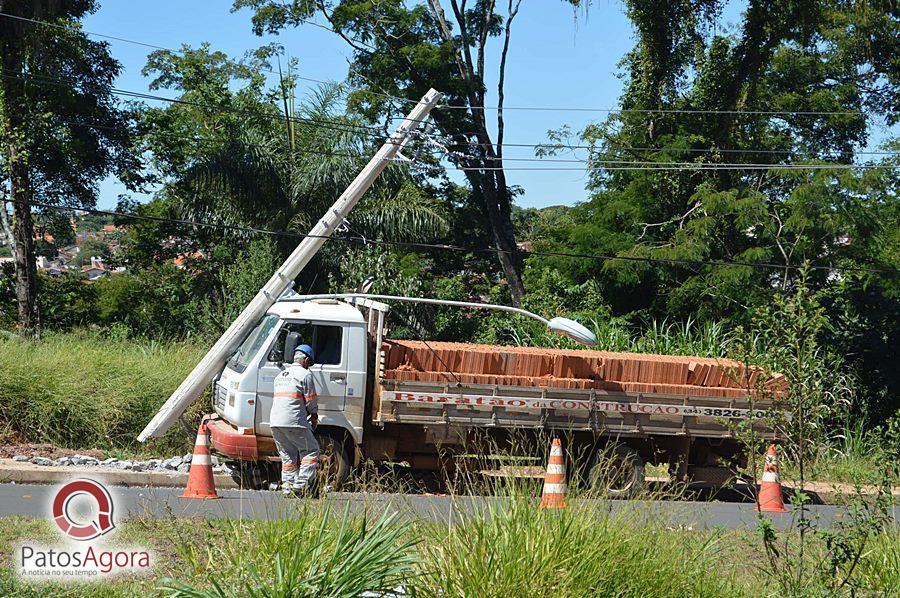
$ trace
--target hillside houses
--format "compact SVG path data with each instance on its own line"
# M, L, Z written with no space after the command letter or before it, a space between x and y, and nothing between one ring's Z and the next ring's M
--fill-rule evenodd
M90 281L127 271L123 266L112 267L104 256L95 254L100 253L114 256L120 252L120 244L125 228L111 223L91 223L90 227L76 223L73 218L74 242L36 256L36 268L44 274L54 276L69 274L83 276L86 280ZM34 237L37 244L54 245L55 238L42 227L37 227Z

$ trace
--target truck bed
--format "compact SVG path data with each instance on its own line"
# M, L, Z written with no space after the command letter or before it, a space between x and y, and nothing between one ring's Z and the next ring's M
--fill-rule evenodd
M778 374L762 382L765 396L754 396L741 386L757 387L761 371L732 360L693 357L610 352L388 340L384 342L374 414L377 422L432 423L485 427L550 427L622 435L666 434L717 437L731 437L729 421L762 416L771 406L771 400L786 390L784 378Z

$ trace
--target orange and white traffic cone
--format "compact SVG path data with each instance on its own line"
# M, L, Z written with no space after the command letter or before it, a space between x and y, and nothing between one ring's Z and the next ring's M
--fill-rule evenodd
M541 501L540 506L541 509L561 509L566 507L566 478L564 458L560 439L554 438L552 441L547 470L545 476Z
M779 469L777 461L777 451L776 447L773 443L767 450L761 484L759 491L756 510L760 512L776 512L780 513L787 512L782 497L782 490L779 478Z
M212 499L219 498L216 492L209 449L208 429L205 422L202 422L199 427L192 458L187 486L180 498L201 499Z

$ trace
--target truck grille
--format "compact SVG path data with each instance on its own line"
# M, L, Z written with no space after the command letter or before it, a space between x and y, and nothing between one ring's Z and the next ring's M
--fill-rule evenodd
M214 394L213 401L215 409L219 411L223 411L225 407L228 392L223 386L218 383L214 384Z

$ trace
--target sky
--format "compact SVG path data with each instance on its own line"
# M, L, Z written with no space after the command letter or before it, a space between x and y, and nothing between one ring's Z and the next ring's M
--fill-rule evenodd
M600 0L593 3L588 13L576 11L560 0L525 0L515 22L507 66L505 106L550 107L615 108L623 83L616 75L618 63L633 45L632 29L620 2ZM84 30L176 49L183 44L197 46L204 42L235 57L270 41L280 41L290 56L300 59L300 75L318 80L344 80L351 54L346 43L333 33L308 25L286 30L278 37L258 37L252 34L248 9L232 14L230 0L132 2L128 0L102 0L98 11L84 19ZM509 170L507 182L525 189L516 204L527 208L562 204L571 205L587 198L584 171L526 172ZM506 110L506 142L535 144L547 141L547 131L567 125L578 131L590 122L604 119L604 112L528 111ZM124 66L116 85L120 89L147 92L149 79L140 74L151 49L122 41L109 40L112 55ZM112 208L124 187L113 179L102 182L98 207ZM507 158L534 157L530 148L506 148ZM496 74L499 42L488 49L495 59L485 69ZM496 105L496 79L492 79L488 105ZM509 162L507 166L530 167L542 164ZM171 96L173 92L152 92Z

